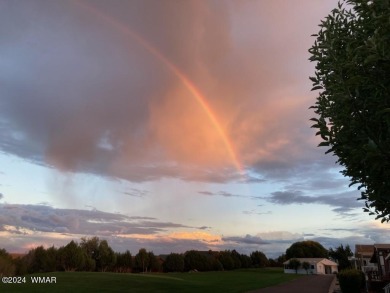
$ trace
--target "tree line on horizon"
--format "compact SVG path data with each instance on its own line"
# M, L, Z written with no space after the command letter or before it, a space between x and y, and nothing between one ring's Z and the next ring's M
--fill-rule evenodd
M342 244L334 250L331 247L328 251L319 243L315 241L303 241L294 243L287 249L285 253L274 259L268 258L263 252L256 250L249 255L239 253L235 250L215 251L204 251L190 250L183 253L171 253L167 255L155 255L152 251L148 251L144 248L139 249L138 253L133 256L129 250L122 252L116 252L111 248L106 240L102 240L97 237L84 238L78 243L73 240L66 245L58 248L53 246L46 249L42 246L31 249L26 255L15 258L4 249L0 249L0 275L9 276L58 271L83 271L129 273L212 271L232 270L246 268L283 267L283 263L289 259L307 257L330 257L339 263L339 268L346 268L350 266L348 258L353 255L348 245L344 248Z
M20 257L15 258L4 249L0 249L0 275L5 276L22 275L34 273L38 273L58 271L81 271L114 272L122 273L163 272L206 271L213 271L230 270L242 268L262 268L276 263L268 259L262 251L253 251L250 255L240 254L236 250L214 251L202 251L190 250L183 253L171 253L168 255L162 255L156 256L152 251L148 251L144 248L139 249L138 253L133 256L129 250L122 252L116 252L111 248L106 240L102 240L97 237L91 238L81 238L80 244L73 240L64 246L57 248L53 246L46 249L42 246L37 247L29 250L27 254Z

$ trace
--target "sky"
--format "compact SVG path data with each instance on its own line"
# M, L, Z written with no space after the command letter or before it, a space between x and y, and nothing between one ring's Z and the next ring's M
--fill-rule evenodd
M159 254L191 250L218 250L233 249L246 254L256 250L262 251L269 257L278 257L295 241L316 240L326 247L390 242L389 225L378 221L362 211L364 203L355 187L349 187L349 179L342 176L335 156L324 154L327 149L316 147L320 141L311 127L314 114L310 108L319 92L310 92L315 64L309 62L308 50L314 42L313 34L318 32L320 21L338 4L335 0L245 0L241 1L175 0L51 1L47 0L15 1L0 0L0 246L11 252L23 252L40 245L57 247L82 237L97 236L108 241L114 250L136 254L141 247Z

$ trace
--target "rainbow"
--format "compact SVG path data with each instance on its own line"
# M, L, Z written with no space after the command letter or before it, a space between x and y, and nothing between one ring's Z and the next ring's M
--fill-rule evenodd
M229 139L218 120L216 115L208 103L206 98L188 77L174 64L163 55L159 50L152 46L149 42L129 28L112 17L105 14L99 10L89 5L84 2L76 1L78 5L111 25L111 26L125 35L130 37L138 43L173 72L175 76L179 79L192 95L200 106L204 111L223 142L230 157L235 167L239 172L240 174L244 174L243 168L234 149L233 144Z

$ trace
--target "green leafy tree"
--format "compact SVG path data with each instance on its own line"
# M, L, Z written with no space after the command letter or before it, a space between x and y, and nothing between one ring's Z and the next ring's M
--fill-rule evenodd
M235 250L232 250L231 252L231 256L233 260L234 264L234 269L240 269L242 267L240 254Z
M97 268L97 261L99 257L99 248L100 240L98 237L94 237L90 238L82 237L81 239L80 246L82 249L85 256L85 260L84 269L87 271L95 271Z
M132 256L131 254L128 250L124 253L116 253L116 271L119 272L127 272L125 273L131 272L132 266Z
M16 271L16 267L12 259L12 258L5 249L0 249L0 277L5 276L14 276L14 275Z
M149 262L149 255L145 248L141 248L135 257L135 268L140 271L142 272L146 272L148 268Z
M95 271L96 269L96 261L85 253L84 249L83 251L84 259L84 265L83 270L86 271Z
M96 266L97 270L104 272L114 267L116 260L116 256L114 252L106 240L102 240L99 244L98 249L98 254L96 262Z
M97 255L100 242L100 240L98 237L94 237L90 238L82 237L81 239L80 246L87 254L93 258L94 258L94 255Z
M222 265L224 270L233 270L235 266L234 261L231 255L230 251L224 251L219 253L218 258L219 261Z
M324 140L318 145L329 148L325 153L332 153L338 157L337 162L345 169L340 173L351 178L351 185L358 184L358 190L362 190L360 199L365 201L364 211L374 215L383 222L390 220L390 81L390 27L389 23L390 13L390 2L386 0L369 1L365 0L348 0L341 3L320 23L320 31L314 35L316 39L313 46L309 50L311 55L310 60L316 62L315 76L310 78L313 83L313 90L320 90L316 103L312 107L317 117L310 119L315 122L312 127L317 128L317 134ZM345 7L346 2L349 6Z
M169 254L163 264L163 268L165 272L182 272L184 269L184 259L183 255L175 253L170 253L172 254Z
M294 269L297 275L298 270L301 265L301 262L297 259L294 258L290 260L288 264L290 268Z
M242 254L240 254L241 269L242 268L250 268L251 266L251 259L248 255Z
M255 251L250 254L250 256L251 260L254 267L259 268L266 267L268 264L268 260L264 253L260 251Z
M34 273L45 272L46 264L48 260L47 259L47 254L45 249L43 246L39 246L35 248L30 250L26 256L25 259L27 265L27 269L29 273Z
M210 258L203 254L198 251L192 250L186 252L184 256L185 266L185 270L187 271L194 270L203 271L207 271L211 270L212 266L212 261Z
M47 272L53 272L58 270L59 264L57 256L58 249L53 246L46 249L46 261L44 264L44 271Z
M277 267L277 263L275 259L269 258L268 261L268 267Z
M302 263L302 267L306 272L308 275L308 270L309 270L311 265L310 264L309 262L305 261L303 262Z
M161 271L161 264L158 257L151 251L149 252L148 253L148 267L151 272L157 272Z
M287 259L296 258L319 258L324 257L325 259L328 255L328 251L319 243L315 241L308 240L306 241L296 242L291 245L286 251L286 257Z
M338 267L339 271L347 269L352 268L351 262L349 261L349 257L353 256L353 253L350 248L348 244L344 247L341 243L340 247L339 245L334 251L331 247L329 250L329 256L334 259L338 262Z
M216 271L223 271L224 269L224 268L222 264L217 258L213 258L211 261L211 270Z
M73 271L80 270L84 267L84 263L85 259L83 251L78 245L77 243L72 240L72 241L65 246L66 247L61 247L58 252L58 254L60 259L61 265L65 271Z

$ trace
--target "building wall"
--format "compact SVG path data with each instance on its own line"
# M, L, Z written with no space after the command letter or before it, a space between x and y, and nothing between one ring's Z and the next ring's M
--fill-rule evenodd
M306 273L306 270L302 269L298 269L297 274L316 274L315 269L309 269ZM284 269L284 273L293 274L294 274L297 272L293 269Z
M378 269L378 267L376 263L372 263L370 262L371 256L369 257L365 257L353 258L350 260L353 265L354 268L362 271L366 273L366 272L373 271L377 271Z
M307 271L303 269L302 268L298 269L297 274L326 274L326 270L325 265L321 263L316 263L318 264L314 265L314 269L310 269ZM297 272L293 269L286 269L285 267L284 272L284 273L293 274L294 274ZM329 274L333 273L338 271L337 266L327 266L331 268Z

